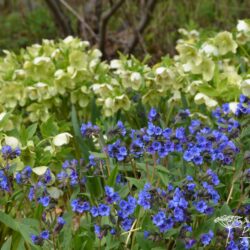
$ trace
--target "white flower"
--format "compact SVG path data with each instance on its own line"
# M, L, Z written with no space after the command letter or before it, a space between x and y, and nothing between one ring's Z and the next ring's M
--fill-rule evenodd
M53 139L53 143L54 145L59 147L61 146L69 143L71 137L72 138L73 136L71 134L66 132L67 133L63 133L56 135Z
M214 100L202 93L197 93L194 99L194 100L196 104L203 104L203 103L209 108L213 108L217 106L218 105L217 101Z
M207 55L212 55L217 56L218 54L218 49L213 45L208 43L204 43L201 48L201 51L205 52Z
M5 141L6 145L8 145L12 147L13 148L20 147L20 143L18 139L14 137L10 136L5 136Z
M0 112L0 121L2 121L7 113L6 112L2 112L1 114Z
M122 64L120 60L114 59L115 60L111 60L110 64L110 68L112 69L116 69L121 68Z
M242 92L245 96L250 97L250 79L248 79L244 80L241 84L241 88Z
M184 72L190 72L192 70L192 66L194 66L190 63L186 63L182 65L183 67Z
M49 63L51 61L49 57L36 57L33 62L35 65L39 65L43 63Z
M167 69L164 67L160 67L156 69L156 75L159 75L163 77L167 75L167 71L166 73Z
M42 82L39 82L34 85L34 86L38 88L42 88L47 86L47 84Z
M136 72L133 72L130 77L130 80L133 82L140 82L141 81L141 77L140 73Z
M40 175L38 176L44 175L48 168L47 166L40 166L38 167L32 168L32 170L35 174Z
M248 24L245 20L238 20L237 29L237 31L241 32L246 33L250 31L250 28Z
M70 43L75 39L71 36L66 37L63 41L63 42L67 44L68 43Z
M229 104L229 108L231 112L235 114L237 109L238 103L239 102L230 102Z

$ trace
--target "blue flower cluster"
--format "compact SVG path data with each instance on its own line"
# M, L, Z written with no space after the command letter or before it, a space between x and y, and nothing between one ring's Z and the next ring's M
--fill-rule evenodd
M198 120L192 120L187 131L184 127L178 127L175 129L161 127L149 122L147 128L143 128L139 130L131 130L130 133L131 143L127 145L119 139L113 143L108 145L108 152L110 157L122 161L129 157L136 158L143 156L144 154L155 155L157 156L159 160L165 158L171 153L182 153L184 161L191 162L196 165L200 165L204 162L217 161L227 165L231 164L235 156L239 151L233 141L224 133L218 130L214 130L205 126Z
M196 119L191 120L188 127L164 128L157 124L163 124L159 122L160 115L153 107L148 114L148 127L137 130L131 129L127 131L121 121L117 122L116 130L121 131L116 135L121 137L114 142L107 145L107 151L110 157L120 161L132 158L139 158L146 154L149 155L157 155L158 161L166 157L171 153L177 153L182 154L183 158L186 162L191 162L195 165L201 165L205 162L209 162L218 161L225 165L230 165L239 151L232 139L238 136L240 128L239 122L233 118L230 111L229 104L224 104L221 108L217 108L212 114L216 119L218 125L217 128L213 129L203 124L200 120ZM250 101L246 96L241 96L239 104L237 105L236 116L240 116L245 114L249 114L250 106ZM176 115L178 119L189 118L190 114L189 110L185 110ZM87 136L86 127L93 128L92 124L89 125L83 124L83 136Z
M90 137L94 135L98 135L100 130L98 126L94 125L93 126L91 122L89 122L85 124L82 124L81 129L80 128L82 136L86 137Z
M10 165L9 166L9 161L14 159L20 156L21 152L19 148L18 147L14 149L10 146L8 145L6 145L2 147L1 153L2 157L5 161L6 162L5 166L1 169L0 170L0 190L4 190L5 191L10 192L12 188L12 182L9 178L9 175L11 175L11 173L9 173Z
M48 240L50 236L49 231L47 230L43 231L38 235L31 234L33 235L31 235L31 239L34 244L42 246L44 244L44 240Z
M47 239L61 231L65 223L62 214L67 211L68 207L63 205L59 217L52 222L47 223L46 217L63 199L63 203L74 191L73 199L70 199L70 206L76 217L89 215L96 236L101 239L108 234L117 235L128 232L132 229L136 231L140 230L137 219L139 213L146 217L147 223L143 229L145 238L155 240L164 241L170 234L175 233L176 240L181 241L183 245L187 249L202 247L206 247L214 242L214 232L207 230L197 235L197 217L208 219L215 215L215 209L221 206L223 202L218 191L220 181L216 172L210 168L212 162L230 165L239 151L233 140L241 127L238 121L230 117L230 106L226 104L212 112L218 125L215 129L210 128L197 119L190 119L190 112L186 110L180 112L175 120L175 125L171 128L165 128L161 126L160 115L155 109L151 109L148 115L148 126L137 130L132 129L128 130L120 120L110 132L107 146L101 150L108 152L109 157L128 163L131 159L139 161L143 157L152 158L157 164L163 162L169 154L174 154L193 165L202 166L197 173L197 168L190 168L188 173L195 171L197 175L169 176L167 186L160 187L156 179L152 178L152 183L146 183L142 189L125 181L121 173L115 176L114 187L106 185L105 167L106 162L99 159L93 155L89 155L88 161L72 159L64 162L61 169L54 174L50 169L46 170L43 175L33 176L32 168L27 166L14 174L10 171L10 161L20 155L20 148L13 149L7 145L2 148L2 157L7 164L0 169L0 188L4 193L8 193L16 187L28 189L28 198L32 205L39 204L43 212L43 221L49 225L50 230L44 230L40 234L31 236L32 243L42 246ZM100 179L104 186L104 196L93 200L81 195L88 190L86 186L86 176L96 176L101 173ZM250 101L245 97L241 96L236 112L237 116L242 116L249 113ZM84 137L98 136L100 129L90 123L82 125L81 132ZM244 239L235 242L232 237L227 249L247 250L249 246ZM237 208L237 214L249 214L250 206L246 204ZM51 190L55 187L63 191L62 198L51 195ZM249 179L250 173L249 169L243 169L242 178ZM177 125L183 119L190 120L186 127ZM143 173L137 173L143 178Z
M54 236L59 233L62 229L66 222L65 221L62 217L58 217L55 224L53 232L50 232L47 230L42 231L39 235L37 235L31 234L31 239L34 244L37 245L43 246L45 241L48 240L49 240L51 234L55 235Z
M180 239L185 243L187 249L196 244L197 240L191 237L193 221L192 216L194 209L199 214L206 216L212 216L214 211L214 207L219 203L220 197L215 187L220 183L219 179L215 172L209 169L205 173L200 175L196 181L192 176L188 176L177 186L169 184L166 190L153 187L150 183L145 184L144 188L138 192L138 196L132 196L130 192L127 197L122 199L117 192L114 191L114 188L107 186L105 188L105 196L97 206L91 206L89 202L80 198L75 199L71 203L72 210L78 214L89 213L97 223L95 225L95 232L98 238L104 237L107 233L114 234L122 230L127 231L131 230L132 225L135 220L135 212L137 207L141 207L151 215L153 225L156 227L155 231L147 231L147 237L159 233L164 233L173 228L177 228L181 226L183 229L179 235ZM214 236L213 232L209 231L200 235L200 242L205 246L210 244ZM107 225L100 225L100 221L98 217L110 217L113 226ZM184 232L189 232L189 236L185 236Z
M19 156L20 156L21 152L20 148L18 147L14 149L12 149L12 147L8 145L4 145L6 146L3 146L1 152L2 152L2 156L4 160L12 160Z

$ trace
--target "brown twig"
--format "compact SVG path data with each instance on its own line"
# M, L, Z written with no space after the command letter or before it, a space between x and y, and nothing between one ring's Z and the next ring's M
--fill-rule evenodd
M146 4L145 10L142 12L143 14L141 17L140 21L137 28L135 29L134 34L130 41L126 50L126 53L130 53L133 52L133 51L140 40L140 36L143 32L149 23L151 19L151 15L156 5L157 1L158 0L148 0Z
M87 29L92 36L93 37L97 40L97 37L95 33L89 25L88 25L83 16L80 16L67 2L63 0L59 0L64 7L69 11L76 17L78 21L80 21L82 25Z
M122 5L125 1L126 0L119 0L111 6L111 8L103 13L100 20L99 33L99 49L102 51L104 59L106 57L105 48L106 36L107 26L108 22L110 19L114 14Z
M65 36L72 35L74 34L72 27L71 27L69 18L64 14L62 9L61 7L60 0L44 0L51 11L54 17L55 22L56 24L61 30Z

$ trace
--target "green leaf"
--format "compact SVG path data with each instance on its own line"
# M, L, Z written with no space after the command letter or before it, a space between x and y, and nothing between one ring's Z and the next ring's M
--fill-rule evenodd
M126 177L126 178L130 183L131 184L135 186L139 189L143 189L143 188L145 184L145 180L141 179L137 179L129 177Z
M12 238L12 236L10 236L4 243L1 248L1 250L11 250Z
M96 158L102 159L106 159L107 157L104 153L94 152L90 151L90 154L94 156Z
M87 145L84 141L81 135L79 122L77 116L76 110L74 105L72 105L71 114L71 120L73 128L74 136L74 138L76 150L78 152L78 156L79 158L83 156L83 157L87 159L89 155L89 149Z
M63 228L61 235L62 235L62 242L61 240L62 244L61 245L62 249L67 250L71 248L72 234L71 228L72 218L72 213L68 213L64 215L64 220L65 218L66 223Z
M118 173L118 168L116 165L115 168L112 170L107 182L107 185L112 186L115 184L117 175Z
M40 126L41 132L44 138L46 138L57 135L58 133L58 128L55 122L54 122L52 117L50 117L46 122L42 123L41 128Z
M227 203L223 203L225 204L221 207L220 212L221 215L232 215L232 211L228 204Z
M35 123L31 125L27 128L28 138L28 139L32 139L32 138L36 132L38 125L39 124Z
M99 197L103 194L103 190L102 185L100 178L96 177L87 177L87 181L86 184L87 190L90 194L91 199L95 199Z
M21 223L15 220L9 215L5 213L0 211L0 222L2 222L6 227L10 228L15 231L20 233L26 242L33 244L30 238L31 233L32 234L36 234L37 232L32 228L30 226L23 223Z

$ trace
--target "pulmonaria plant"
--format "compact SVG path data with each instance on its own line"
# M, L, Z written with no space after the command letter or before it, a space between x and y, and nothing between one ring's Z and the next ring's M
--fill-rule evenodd
M239 123L231 117L228 121L221 117L218 119L219 125L217 128L212 128L207 126L197 119L192 119L187 127L182 126L170 128L163 127L159 125L160 122L154 109L152 109L149 114L147 127L137 130L131 129L125 132L123 127L123 134L118 130L113 134L117 141L107 145L107 150L109 156L119 161L125 161L133 159L138 159L146 156L150 156L157 159L157 163L164 162L164 159L171 155L177 154L182 156L183 160L199 166L206 162L219 162L224 165L231 165L234 159L235 155L240 151L233 140L239 133ZM181 113L188 119L189 115L189 111L185 111ZM83 124L82 128L86 126L88 125ZM219 108L215 112L219 112ZM223 123L223 127L219 124Z
M247 250L249 246L245 238L242 240L238 230L232 230L226 243L227 233L215 226L215 218L226 213L249 217L249 177L248 158L245 150L248 146L249 139L246 132L248 125L250 100L242 95L233 115L227 103L213 112L214 124L210 126L195 118L189 110L181 110L174 119L171 126L165 127L161 119L162 115L152 108L148 115L148 125L140 129L127 129L121 120L116 125L107 131L91 123L83 124L80 129L85 142L93 139L96 147L100 147L98 152L89 152L88 157L77 159L66 160L60 167L36 167L26 166L21 169L15 169L15 163L21 152L6 145L2 147L2 164L0 172L0 190L3 200L0 206L0 215L5 214L10 221L13 217L18 221L24 221L22 226L31 221L27 242L43 249L60 249L67 239L71 239L69 248L81 249L83 243L89 249L99 249L106 248L120 249L125 247L131 249L151 249L157 246L161 249L234 249ZM10 235L7 225L2 232L1 241L4 242ZM21 212L15 212L13 207L22 207ZM13 230L18 230L15 226Z

